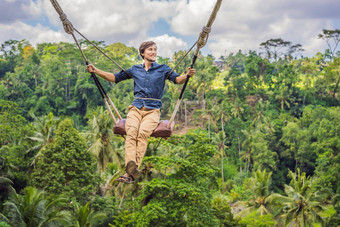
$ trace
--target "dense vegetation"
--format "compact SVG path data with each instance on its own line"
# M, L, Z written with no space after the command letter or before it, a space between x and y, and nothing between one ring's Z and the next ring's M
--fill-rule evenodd
M340 222L340 110L338 97L340 77L339 30L323 30L319 37L328 43L328 49L311 57L301 57L302 46L280 39L272 39L259 44L263 52L234 53L215 59L211 56L199 56L195 66L197 73L190 81L176 120L177 128L173 136L158 145L159 139L150 138L142 169L142 176L135 185L119 184L116 180L124 171L124 139L112 133L113 123L94 83L86 71L81 55L73 43L42 43L34 47L25 40L9 40L1 45L0 62L0 226L223 226L338 226ZM99 79L123 116L126 116L128 106L133 100L133 84L131 80L113 84ZM120 43L106 45L102 42L95 43L124 68L143 62L136 49ZM169 118L181 87L168 82L163 100L162 118ZM114 72L119 71L92 47L81 40L81 45L88 59L100 68ZM158 62L168 64L173 67L185 52L179 51L173 55L172 61L159 57ZM190 66L190 57L184 60L176 71L180 73Z

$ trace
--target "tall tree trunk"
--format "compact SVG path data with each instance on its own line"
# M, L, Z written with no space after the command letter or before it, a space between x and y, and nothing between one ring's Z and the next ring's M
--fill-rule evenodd
M223 189L224 180L224 176L223 169L224 171L223 160L223 156L224 158L223 152L224 148L223 150L223 145L222 145L220 150L221 154L221 175L222 183L222 187Z
M222 131L224 134L224 125L223 114L222 112L221 121Z
M205 94L204 89L203 92L203 96L202 105L202 109L204 109L205 111L206 107Z
M338 80L334 89L333 93L332 97L333 96L334 99L335 97L335 95L339 85L340 79L340 75L338 79Z
M185 125L187 128L188 124L187 119L188 121L187 116L187 106L186 102L184 102L185 112Z
M125 194L126 188L124 188L122 196L120 201L118 209L119 208L120 210L123 203L123 200L125 196Z
M238 153L240 159L240 140L239 136L237 136L238 142ZM242 172L242 167L240 164L240 172Z
M210 114L208 114L208 135L210 139Z
M35 87L37 87L38 83L37 85L37 73L35 73L34 76L35 83Z

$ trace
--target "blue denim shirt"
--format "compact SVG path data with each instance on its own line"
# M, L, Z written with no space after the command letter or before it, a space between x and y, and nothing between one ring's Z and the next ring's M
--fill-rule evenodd
M131 79L130 74L134 82L134 93L135 99L132 103L132 105L140 109L144 106L150 109L160 109L162 106L161 99L164 93L165 80L168 74L171 70L171 68L164 64L161 65L155 62L154 62L147 72L144 68L143 64L133 66L125 71L130 75L128 75L123 71L118 72L120 73L115 74L116 83L127 79ZM168 79L176 83L175 80L179 74L172 72ZM143 98L149 98L158 99L159 101L155 100L141 99Z

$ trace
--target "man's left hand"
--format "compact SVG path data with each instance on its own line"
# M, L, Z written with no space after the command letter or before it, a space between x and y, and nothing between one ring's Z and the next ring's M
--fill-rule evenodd
M194 76L194 75L196 71L196 70L189 67L187 73L187 75L191 77Z

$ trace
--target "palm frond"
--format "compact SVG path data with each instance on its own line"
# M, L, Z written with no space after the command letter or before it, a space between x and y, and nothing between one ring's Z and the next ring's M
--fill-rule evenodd
M0 176L0 184L13 184L13 183L10 179L6 177Z

